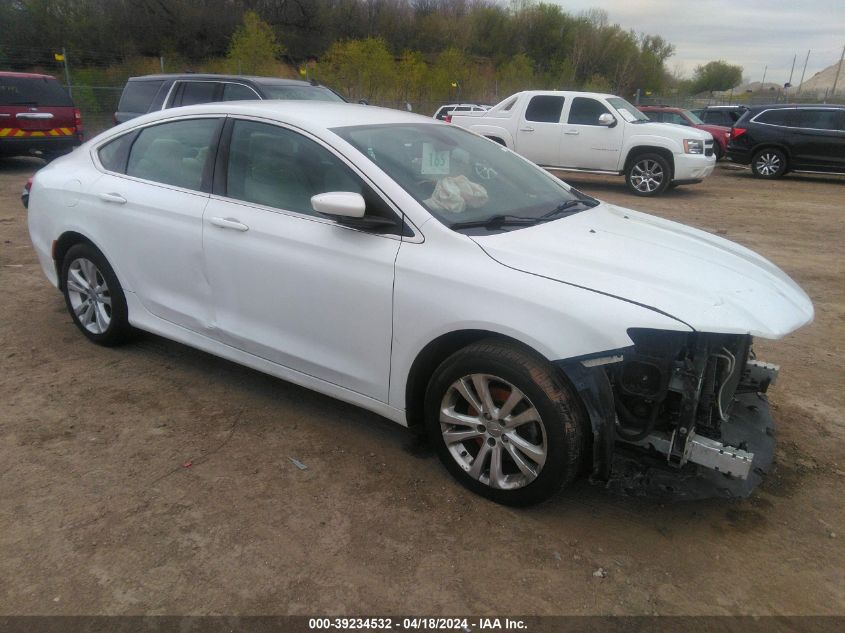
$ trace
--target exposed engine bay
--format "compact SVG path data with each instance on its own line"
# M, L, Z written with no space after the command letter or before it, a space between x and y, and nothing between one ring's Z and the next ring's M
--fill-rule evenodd
M715 496L747 496L761 480L771 463L774 450L774 431L764 393L776 380L779 367L755 360L751 336L631 329L629 334L635 345L618 353L579 361L587 371L601 370L607 378L613 396L587 400L596 442L594 478L608 482L609 487L633 494L663 493L688 498ZM598 429L595 423L597 411L611 407L612 433L605 427ZM587 374L581 370L580 385L583 391ZM566 372L578 382L579 370Z

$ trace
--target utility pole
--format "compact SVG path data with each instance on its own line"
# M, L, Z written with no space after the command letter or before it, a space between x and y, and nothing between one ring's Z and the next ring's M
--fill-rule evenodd
M68 63L66 50L63 46L62 51L62 55L67 86L68 88L68 94L72 99L72 88L70 79Z
M761 83L761 91L763 88L764 83L765 85L765 80L767 72L767 64L764 69L763 77Z
M801 79L799 83L799 90L803 83L805 74L811 50L809 48L808 51L807 55L805 59L805 63L802 72Z
M831 96L835 98L836 89L843 61L845 58L845 46L843 46L843 50L839 62L831 91Z

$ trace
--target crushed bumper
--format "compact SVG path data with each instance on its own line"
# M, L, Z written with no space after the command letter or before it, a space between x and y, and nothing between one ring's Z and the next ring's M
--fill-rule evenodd
M610 479L605 484L609 490L627 495L690 500L716 497L729 498L744 498L750 495L760 484L771 468L775 447L774 426L766 396L754 393L748 393L735 396L729 419L721 424L722 443L752 456L745 479L689 462L680 468L670 466L665 456L655 451L645 456L640 448L627 449L618 443L614 453Z

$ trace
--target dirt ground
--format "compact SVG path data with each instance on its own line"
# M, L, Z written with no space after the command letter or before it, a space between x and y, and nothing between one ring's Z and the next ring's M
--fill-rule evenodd
M719 500L665 504L619 497L584 482L531 510L508 509L474 496L451 480L434 455L407 430L361 410L151 335L125 348L106 349L90 344L75 329L59 294L44 278L30 245L18 192L39 160L0 160L0 609L0 614L483 614L845 614L845 414L845 179L795 175L773 183L752 179L747 171L721 166L704 184L676 189L655 201L629 196L621 179L577 175L566 179L594 196L712 231L763 253L803 286L815 302L816 322L781 341L758 341L758 357L782 365L780 380L771 392L779 436L776 471L752 498L738 503Z

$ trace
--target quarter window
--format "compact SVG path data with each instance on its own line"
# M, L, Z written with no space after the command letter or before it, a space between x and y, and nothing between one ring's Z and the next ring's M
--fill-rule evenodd
M134 133L127 133L103 145L98 151L99 161L106 170L123 174L126 170L128 153L135 135Z
M591 98L577 97L573 99L570 109L568 120L568 124L575 125L588 125L599 126L598 118L601 114L610 113L608 109L598 101Z
M559 123L561 119L561 115L564 103L564 97L545 95L533 96L526 109L525 117L526 121L542 122Z
M226 181L226 197L271 207L315 216L310 197L321 193L342 191L362 194L366 202L368 215L395 218L393 211L341 160L319 144L297 133L281 127L250 121L236 120L232 131Z
M206 118L179 121L160 124L143 129L133 144L129 155L127 175L164 184L202 191L203 175L219 124L219 119Z
M777 109L775 110L769 110L762 113L756 117L755 122L771 125L786 126L791 124L790 120L795 118L788 115L795 111L787 109Z

